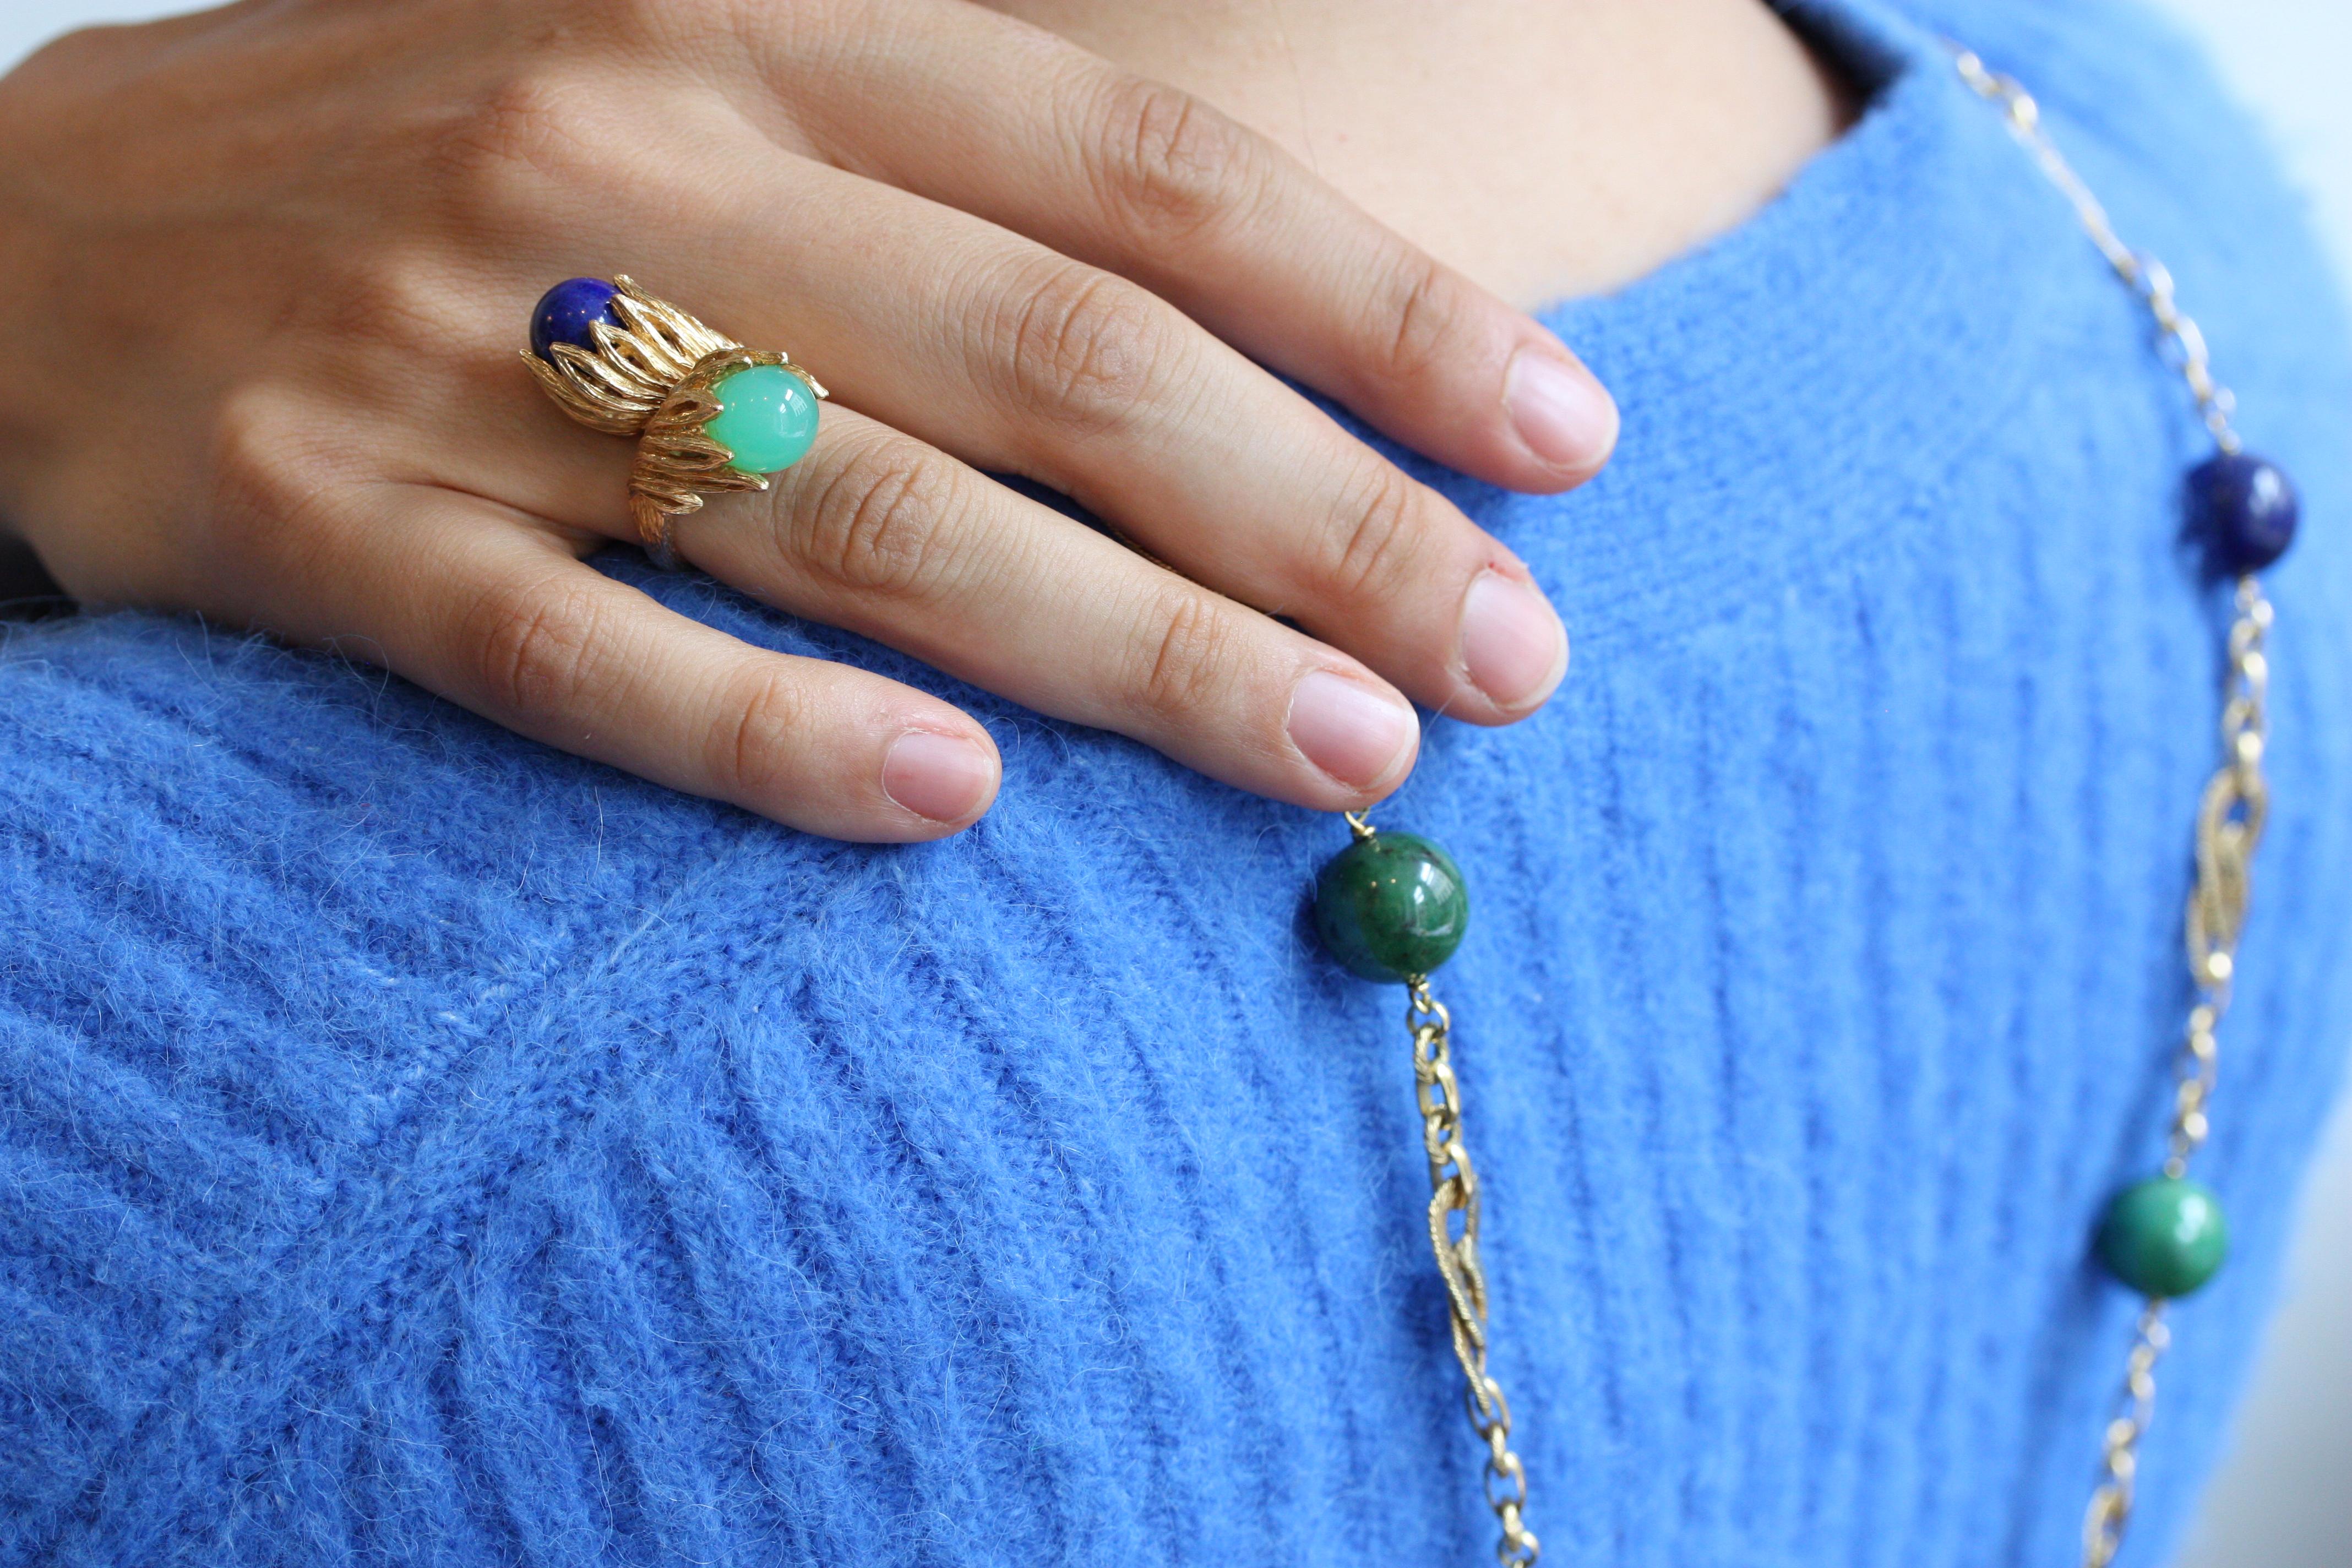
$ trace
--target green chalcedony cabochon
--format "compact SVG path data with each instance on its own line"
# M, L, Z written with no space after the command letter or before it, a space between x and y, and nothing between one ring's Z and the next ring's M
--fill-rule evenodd
M800 376L779 365L755 365L734 372L717 382L712 391L722 410L705 424L706 433L732 454L732 466L744 473L765 475L788 468L809 450L819 426L818 399Z

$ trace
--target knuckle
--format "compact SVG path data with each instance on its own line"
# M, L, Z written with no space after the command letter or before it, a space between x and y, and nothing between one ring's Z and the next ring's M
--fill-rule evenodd
M984 354L1011 383L1011 397L1023 410L1082 436L1105 434L1128 426L1164 384L1184 352L1162 306L1144 290L1122 279L1075 263L1055 260L1045 268L1042 275L1010 291L1003 310L994 314Z
M1374 460L1360 464L1356 474L1342 485L1334 511L1320 572L1326 584L1350 600L1383 599L1408 588L1415 577L1426 518L1425 492L1412 479L1385 462Z
M21 60L14 74L19 83L31 81L46 72L59 69L92 69L121 58L137 47L131 30L119 26L100 24L78 27L54 37Z
M625 37L663 37L730 8L729 0L588 0L586 9L593 16Z
M1461 296L1454 276L1432 258L1410 251L1390 271L1386 287L1377 293L1380 313L1371 335L1377 343L1381 328L1385 327L1388 336L1385 368L1392 379L1407 383L1417 381L1435 369L1460 338Z
M447 109L422 137L425 167L431 172L458 222L478 226L488 218L496 226L542 196L549 187L570 180L595 163L607 140L597 92L585 81L562 70L537 66L496 79Z
M526 721L547 721L570 712L588 696L590 660L598 640L599 616L593 597L587 592L536 579L501 583L482 592L466 610L458 633L460 647L473 658L487 698L503 711Z
M785 554L839 590L894 599L922 599L933 595L954 568L953 531L945 525L965 504L968 479L952 461L898 442L869 441L845 449L811 490L779 508L789 536L782 542Z
M295 388L266 383L254 383L230 389L213 410L207 437L206 489L203 510L204 550L215 558L253 565L287 561L316 531L309 526L345 478L326 454L334 444L310 423L307 402Z
M1166 720L1181 721L1194 718L1213 703L1227 684L1239 629L1231 611L1200 591L1181 591L1170 594L1145 620L1148 634L1139 642L1146 655L1135 686L1138 699L1148 710Z
M824 5L800 4L780 6L772 0L589 0L625 38L683 44L714 37L738 42L783 25L806 26L814 17L836 21L845 7L838 0Z
M276 513L292 498L301 473L299 442L293 437L291 421L299 402L290 392L262 383L232 389L214 410L209 435L210 469L214 489L213 511Z
M1104 89L1097 115L1102 194L1116 216L1141 237L1165 244L1192 239L1248 207L1264 190L1270 172L1269 154L1256 137L1229 118L1180 89L1141 78L1119 77Z
M315 339L333 343L346 355L376 355L373 363L385 363L384 354L403 361L423 351L440 358L461 351L467 325L460 312L452 311L449 273L435 268L422 255L404 248L393 248L317 270L296 308L304 327Z
M762 670L751 677L732 722L715 726L706 763L709 772L730 791L768 797L787 783L793 756L803 750L810 718L808 700L800 686L781 671Z

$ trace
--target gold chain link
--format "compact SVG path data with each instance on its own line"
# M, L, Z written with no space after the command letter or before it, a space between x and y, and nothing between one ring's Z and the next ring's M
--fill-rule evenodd
M1976 54L1963 49L1957 52L1955 64L1962 79L1976 93L2001 107L2008 126L2051 182L2068 198L2087 235L2116 273L2148 306L2207 426L2222 450L2236 454L2242 447L2230 422L2235 408L2234 395L2212 377L2207 344L2199 325L2177 307L2172 277L2160 260L2123 244L2104 207L2041 128L2040 106L2014 78L1990 71Z
M2210 1132L2208 1108L2216 1082L2219 1026L2231 1003L2236 950L2250 903L2252 862L2266 823L2270 793L2262 767L2267 739L2268 663L2264 646L2274 616L2256 577L2248 574L2237 584L2221 728L2223 761L2203 792L2196 826L2196 876L2183 921L2188 963L2198 997L2187 1018L2164 1173L2179 1180ZM2171 275L2159 260L2120 241L2103 206L2042 130L2039 106L2014 79L1989 71L1976 54L1960 49L1955 66L1970 89L2002 108L2008 127L2072 205L2095 246L2154 316L2169 357L2192 394L2201 418L2222 451L2236 455L2242 447L2231 422L2236 400L2211 373L2207 344L2196 322L2178 308ZM2139 1446L2153 1419L2157 1389L2153 1371L2171 1342L2163 1300L2150 1300L2138 1319L2116 1413L2106 1428L2103 1448L2104 1479L2094 1492L2083 1526L2084 1568L2107 1568L2119 1549L2134 1502Z
M2164 1174L2179 1180L2210 1131L2208 1107L2216 1081L2219 1024L2230 1006L2236 946L2249 908L2252 861L2263 830L2270 795L2261 766L2266 736L2267 662L2263 647L2273 612L2251 574L2236 584L2236 612L2229 637L2230 668L2221 723L2223 762L2203 791L2196 833L2196 875L2184 918L2188 963L2199 997L2187 1016ZM2134 1502L2138 1446L2152 1421L2156 1394L2154 1366L2170 1343L2162 1300L2149 1302L2140 1316L2116 1414L2107 1427L2104 1447L2104 1479L2095 1491L2084 1521L2084 1568L2106 1568L2119 1549Z
M1480 1223L1480 1192L1475 1167L1463 1138L1460 1089L1450 1055L1450 1016L1423 976L1408 980L1407 1024L1412 1038L1414 1073L1433 1194L1426 1215L1432 1249L1447 1295L1453 1346L1465 1377L1465 1405L1471 1424L1488 1450L1483 1479L1483 1492L1500 1526L1496 1560L1506 1568L1532 1568L1540 1555L1540 1542L1524 1521L1528 1495L1524 1465L1510 1445L1511 1414L1500 1384L1486 1370L1487 1289L1477 1247ZM1354 838L1360 843L1377 835L1364 813L1344 814Z
M2262 766L2267 736L2265 642L2273 614L2254 575L2240 579L2229 643L2230 670L2221 726L2224 762L2203 792L2196 834L2197 875L2184 920L2189 964L2200 996L2187 1021L2165 1173L2178 1179L2209 1132L2207 1109L2215 1083L2219 1025L2229 1006L2237 944L2251 898L2251 864L2265 824L2270 796ZM1487 1289L1477 1250L1481 1203L1475 1170L1463 1139L1460 1088L1450 1057L1450 1016L1423 977L1408 981L1407 1019L1433 1194L1427 1214L1431 1246L1447 1294L1453 1344L1466 1382L1465 1403L1472 1426L1487 1447L1484 1492L1502 1528L1496 1556L1504 1568L1531 1568L1541 1547L1523 1520L1528 1498L1524 1465L1510 1445L1511 1415L1502 1389L1487 1370ZM2123 245L2105 209L2041 129L2039 106L2012 78L1990 72L1973 52L1959 50L1956 68L1971 89L2002 107L2008 127L2074 206L2086 234L2115 271L2147 306L2210 432L2224 453L2242 450L2231 422L2235 398L2212 374L2203 332L2177 304L2171 275L2158 259ZM2137 1320L2117 1412L2104 1433L2102 1480L2084 1519L2084 1568L2107 1568L2119 1549L2135 1499L2139 1446L2154 1417L2155 1368L2171 1343L2165 1301L2150 1300ZM1348 813L1348 824L1359 841L1375 835L1363 813Z
M2209 1135L2207 1106L2214 1086L2220 1023L2230 1005L2237 946L2250 903L2252 862L2266 825L2270 791L2262 766L2267 741L2268 662L2264 645L2274 615L2256 579L2249 574L2236 584L2236 611L2228 641L2230 666L2220 727L2223 761L2202 794L2196 831L2196 875L2184 921L2188 964L2200 998L2189 1016L2165 1173L2176 1178L2185 1175L2189 1158Z
M1423 978L1410 981L1406 1021L1412 1033L1416 1089L1433 1193L1427 1214L1430 1242L1447 1295L1454 1348L1466 1380L1465 1402L1471 1424L1486 1446L1484 1493L1501 1527L1496 1559L1507 1568L1528 1568L1538 1561L1540 1543L1523 1521L1528 1489L1523 1464L1510 1446L1511 1415L1503 1390L1487 1370L1487 1289L1477 1249L1481 1200L1475 1171L1462 1135L1461 1096L1450 1055L1450 1016Z
M2169 1344L2169 1331L2164 1321L2165 1303L2152 1300L2144 1308L2137 1323L2118 1413L2109 1423L2104 1440L2105 1479L2095 1491L2084 1521L2084 1568L2106 1568L2121 1545L2125 1526L2134 1502L2138 1444L2153 1418L2156 1392L2154 1367Z

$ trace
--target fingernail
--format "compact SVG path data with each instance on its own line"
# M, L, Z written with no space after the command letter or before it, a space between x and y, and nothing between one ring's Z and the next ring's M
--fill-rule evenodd
M1559 468L1596 469L1610 455L1619 433L1619 413L1612 396L1588 371L1538 347L1520 349L1507 369L1504 398L1521 440L1541 459Z
M1389 780L1408 759L1418 740L1418 719L1409 705L1328 669L1308 673L1295 687L1286 730L1296 747L1317 767L1350 789L1368 789Z
M1461 642L1465 667L1471 682L1498 707L1510 711L1531 707L1549 694L1566 670L1567 639L1563 624L1543 595L1532 585L1488 569L1474 580L1464 599Z
M994 785L996 769L990 752L971 740L924 731L908 731L888 748L882 772L882 787L892 801L912 813L936 822L958 822L976 814L985 805Z

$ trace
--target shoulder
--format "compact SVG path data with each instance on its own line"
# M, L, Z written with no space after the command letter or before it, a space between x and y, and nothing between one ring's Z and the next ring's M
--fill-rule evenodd
M2138 0L1888 0L1883 9L1909 26L1976 51L1992 69L2014 76L2038 101L2047 131L2108 212L2124 242L2159 259L2175 279L2180 305L2201 327L2219 378L2237 393L2243 437L2288 468L2305 492L2305 535L2280 574L2283 598L2325 597L2335 619L2352 615L2352 468L2340 436L2352 417L2352 323L2347 323L2343 272L2319 237L2312 195L2294 179L2261 117L2226 83L2200 43L2175 18Z
M1891 0L1887 7L1916 27L1979 53L1991 69L2015 76L2042 106L2051 132L2112 212L2127 242L2168 250L2164 258L2188 288L2193 273L2208 273L2218 287L2250 279L2289 291L2297 309L2325 312L2324 352L2341 361L2347 343L2336 280L2315 235L2310 199L2290 178L2264 125L2222 79L2201 45L2177 19L2137 0Z

